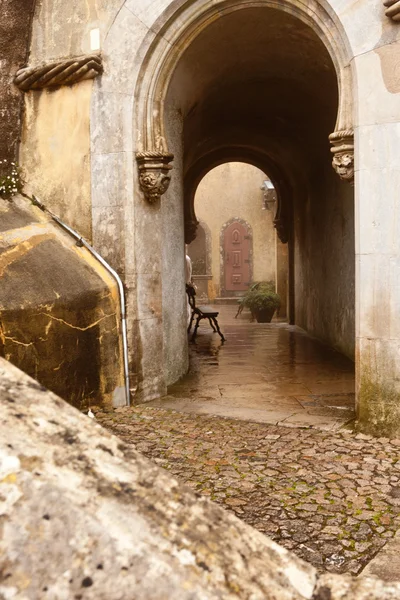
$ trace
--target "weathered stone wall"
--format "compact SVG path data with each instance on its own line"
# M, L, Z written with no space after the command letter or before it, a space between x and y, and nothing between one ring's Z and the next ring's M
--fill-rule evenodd
M90 139L89 122L92 81L85 81L72 86L38 91L30 91L25 94L25 115L20 156L20 162L27 177L30 188L50 209L89 241L92 237L91 197L90 190Z
M0 201L0 355L6 358L72 404L82 409L91 404L125 404L122 354L120 342L120 313L118 291L115 281L86 249L78 247L73 239L39 210L22 197L15 197L13 202Z
M371 432L377 435L397 435L400 430L400 362L399 357L400 335L400 287L399 283L400 261L400 215L399 206L400 174L400 159L398 150L400 111L400 76L397 59L400 51L400 24L384 16L381 28L376 27L374 32L376 45L357 59L357 66L361 79L360 99L365 98L360 104L357 117L356 142L358 149L355 180L356 212L357 218L356 240L358 285L357 290L357 345L356 350L358 406L358 415L360 426L365 432Z
M123 598L154 599L158 598L256 600L397 600L400 594L400 585L367 578L356 580L346 576L318 575L315 569L205 498L200 498L117 438L46 390L6 361L0 359L0 482L2 527L0 533L0 593L3 598L82 599L111 600Z
M32 16L36 0L2 0L0 7L1 11L0 30L0 161L5 159L11 162L17 160L21 128L21 119L23 104L23 95L13 84L14 75L19 68L25 65L28 57L31 32Z
M174 155L174 170L176 175L173 179L168 190L163 199L161 208L162 218L162 277L164 366L167 386L177 381L188 370L187 313L187 303L185 287L185 258L184 241L182 163L182 122L179 112L170 107L168 114L168 122L169 128L168 135Z
M209 294L210 300L221 295L221 277L223 273L221 266L221 229L229 221L234 218L239 218L245 221L252 227L252 255L253 281L270 280L276 281L276 264L275 231L273 225L274 212L277 207L272 207L271 211L262 210L263 202L263 194L261 187L267 176L255 167L244 163L227 163L210 171L202 180L197 188L195 200L195 209L197 218L205 222L211 230L211 267L212 279L209 284Z
M333 346L354 360L355 336L355 251L354 228L354 197L353 188L348 184L340 181L330 168L330 158L327 152L325 165L318 165L314 176L310 181L308 190L304 189L297 195L295 209L295 316L296 324Z

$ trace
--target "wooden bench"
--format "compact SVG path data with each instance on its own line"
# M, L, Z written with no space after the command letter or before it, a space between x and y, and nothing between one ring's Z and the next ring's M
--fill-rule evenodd
M214 332L218 333L223 341L226 341L219 327L217 319L219 312L212 309L212 308L205 306L196 307L195 297L196 293L194 287L187 284L186 287L186 293L188 294L189 302L192 312L190 322L188 328L188 333L190 333L194 318L197 316L197 318L195 326L191 340L193 341L196 337L200 322L203 319L208 319L211 326Z

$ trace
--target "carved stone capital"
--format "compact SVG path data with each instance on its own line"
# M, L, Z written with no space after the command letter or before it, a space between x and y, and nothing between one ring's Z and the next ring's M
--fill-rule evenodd
M286 219L282 218L283 217L279 217L274 219L274 226L277 232L278 237L280 241L284 244L288 242L289 236L287 224Z
M151 203L156 203L168 189L171 177L171 172L172 167L169 163L173 160L174 155L169 153L165 153L158 151L146 151L135 154L138 165L139 173L139 184L147 200Z
M71 85L87 79L92 79L103 72L102 61L101 56L97 54L93 54L51 62L46 64L34 67L25 67L17 71L14 81L14 84L20 89L25 92L33 89L39 89L64 85Z
M387 7L385 11L385 15L395 21L400 21L400 0L384 0L383 4L386 8Z
M192 218L192 219L185 221L185 244L189 244L195 240L197 232L197 228L199 223L196 218Z
M354 180L354 134L353 130L349 129L347 130L337 131L331 134L329 138L332 146L331 151L333 155L333 159L332 164L334 169L341 179L350 183L353 184Z

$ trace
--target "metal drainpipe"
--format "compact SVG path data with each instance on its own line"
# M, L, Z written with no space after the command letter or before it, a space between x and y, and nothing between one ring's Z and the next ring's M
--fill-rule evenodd
M121 279L117 273L96 251L88 242L73 229L66 224L53 213L41 202L33 195L29 199L44 212L48 213L54 221L58 223L61 227L77 240L77 245L85 247L105 268L113 277L116 281L118 286L119 292L121 315L122 341L123 347L124 370L126 405L130 407L130 389L129 374L128 353L127 330L126 321L125 294L123 284Z

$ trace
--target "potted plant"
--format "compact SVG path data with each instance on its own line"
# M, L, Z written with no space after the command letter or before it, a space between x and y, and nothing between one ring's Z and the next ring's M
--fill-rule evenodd
M252 314L259 323L270 323L276 310L280 309L280 298L277 293L276 295L274 282L268 281L270 282L259 282L252 284L241 300L241 305L249 308Z

